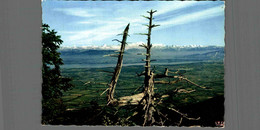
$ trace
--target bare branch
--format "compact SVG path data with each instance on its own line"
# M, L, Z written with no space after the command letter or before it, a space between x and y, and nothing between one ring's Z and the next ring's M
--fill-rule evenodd
M154 84L174 84L178 82L178 80L174 81L154 81Z
M112 41L116 41L120 43L121 43L123 42L117 39L113 39Z
M166 69L164 74L158 74L153 77L156 78L172 78L180 80L184 80L196 86L201 88L206 89L206 87L201 86L189 80L188 79L181 76L168 76L167 73L167 69ZM166 83L171 84L175 82L170 83L166 81L155 81L155 83L160 84L168 84Z
M134 93L135 92L141 88L142 86L143 88L143 85L141 86L136 89L135 89Z
M138 112L135 112L130 116L125 119L128 120L132 117L138 114Z
M183 89L179 89L178 92L181 93L190 93L195 91L197 90L190 90L190 91Z
M148 35L150 34L144 33L134 33L137 35Z
M205 89L206 87L201 86L191 81L186 78L184 78L182 79L198 87Z
M200 118L201 117L195 118L189 118L187 114L184 114L173 108L168 108L168 109L173 111L179 114L184 118L190 120L199 120Z
M144 44L138 46L146 48L148 47Z
M107 83L97 82L89 82L91 81L87 82L83 85L93 84L106 85L107 85Z
M107 104L107 107L112 101L111 99Z
M161 25L152 25L151 28L157 27Z
M181 117L178 125L179 127L181 125L183 118L184 117Z
M143 72L139 74L136 72L137 76L139 76L139 77L143 75L145 75L145 71L143 71Z
M157 74L153 77L156 78L169 78L182 79L182 77L180 76L170 76L163 74Z
M179 74L179 75L187 72L185 71L187 70L179 70L179 69L175 71L174 69L175 72L167 70L169 69L167 68L165 68L165 73L167 71L169 73L175 74Z
M99 95L101 96L110 89L108 88Z
M152 13L152 14L158 11L156 10L153 11L152 9L151 11L147 11L147 13Z
M145 24L141 24L148 27L150 26L146 24Z
M143 17L147 19L150 19L150 17L144 15L140 15Z

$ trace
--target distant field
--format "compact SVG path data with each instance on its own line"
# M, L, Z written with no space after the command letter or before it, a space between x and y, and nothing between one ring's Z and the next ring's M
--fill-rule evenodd
M202 89L195 86L187 83L184 81L171 85L155 85L155 93L163 94L176 89L177 88L182 88L188 90L193 89L197 91L187 94L178 94L173 100L173 104L179 106L183 106L188 105L206 100L215 97L219 95L224 95L224 66L223 62L198 62L196 63L177 64L169 65L155 65L155 73L163 73L165 68L172 70L182 69L187 71L184 75L191 80L196 83L202 86L207 87L211 89ZM71 109L87 107L92 100L97 101L99 104L104 105L106 101L105 98L105 94L101 96L100 95L107 87L106 85L94 84L97 83L109 83L112 77L108 73L102 72L99 70L113 71L114 67L108 67L106 68L63 68L62 73L64 76L73 78L73 83L76 87L71 90L64 93L63 100L70 110ZM141 73L145 68L141 65L136 65L134 66L124 66L120 75L119 81L115 93L115 98L140 93L142 89L140 89L135 92L134 91L143 84L143 77L136 76L136 72ZM92 84L84 85L87 82L92 82ZM164 80L170 80L169 78Z

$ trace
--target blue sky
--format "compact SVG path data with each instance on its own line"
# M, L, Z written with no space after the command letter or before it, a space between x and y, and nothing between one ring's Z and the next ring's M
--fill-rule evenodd
M102 46L106 45L110 46L119 44L116 42L111 41L116 38L121 40L121 36L115 36L122 32L127 24L130 23L129 37L128 41L133 45L137 43L146 42L146 37L144 36L136 35L136 33L147 33L147 28L141 24L147 24L148 20L140 16L143 15L149 15L145 12L152 9L157 11L154 15L154 19L153 23L161 25L152 30L152 43L156 45L211 45L224 46L224 37L225 33L224 28L224 23L225 16L224 14L225 6L223 1L175 1L98 1L43 1L42 6L42 13L43 23L49 24L51 28L56 30L64 42L61 46L66 47L95 46Z

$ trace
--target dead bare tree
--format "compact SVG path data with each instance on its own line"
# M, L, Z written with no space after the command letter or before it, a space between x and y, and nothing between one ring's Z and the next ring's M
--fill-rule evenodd
M165 72L162 74L156 74L152 71L151 70L151 61L151 50L152 46L151 41L151 34L152 28L159 26L152 23L153 17L153 13L158 12L155 10L151 10L146 12L149 13L149 16L143 16L143 17L148 19L149 21L149 25L144 25L148 27L148 33L138 33L141 35L146 35L147 37L147 45L143 44L139 46L146 48L146 54L141 54L146 56L146 59L144 59L145 63L145 71L140 74L136 74L139 76L145 75L144 82L144 86L143 97L140 101L139 103L144 105L143 109L144 111L144 119L143 126L152 125L156 122L153 115L156 111L160 113L156 108L154 93L154 84L173 84L183 80L196 86L201 88L205 88L189 80L182 75L179 70L175 72L172 72L165 68ZM178 111L174 111L179 114L180 114L181 118L185 118L191 120L196 120L200 118L188 118L188 116ZM177 80L171 81L155 81L155 79L159 79L160 78L172 78ZM173 73L178 75L176 76L172 76L168 75L168 73ZM170 108L168 109L172 110L176 109ZM160 114L158 115L165 116L161 114Z
M116 71L112 72L113 74L112 78L110 82L110 84L108 84L108 88L104 91L107 91L107 105L108 105L114 101L115 101L114 98L114 94L117 82L119 78L120 73L122 68L123 62L123 56L126 44L127 44L126 42L128 34L128 32L130 24L128 24L125 29L123 33L123 36L122 41L118 40L119 39L115 39L112 41L117 41L121 43L121 47L119 51L119 54L111 54L107 56L119 57L118 58L117 65L116 65L115 70Z
M143 125L149 125L153 124L155 120L154 121L153 113L155 112L154 105L154 98L153 100L154 92L154 74L151 70L151 63L150 65L151 59L151 50L152 46L151 41L151 34L152 28L159 26L152 23L153 17L153 13L158 12L155 10L151 10L146 12L150 15L148 16L142 16L145 18L149 20L149 25L144 25L148 27L148 33L140 33L140 35L147 35L147 45L143 44L139 46L146 48L146 54L143 55L146 55L146 59L142 61L145 61L145 71L139 75L143 75L145 76L144 81L144 89L143 94L144 92L144 96L141 100L141 103L144 99L144 105L143 109L145 113L144 116L144 121Z

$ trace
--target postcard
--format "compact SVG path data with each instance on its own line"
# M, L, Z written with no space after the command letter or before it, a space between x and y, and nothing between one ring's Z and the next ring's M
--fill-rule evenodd
M224 127L224 82L225 14L225 1L219 1L52 1L44 0L42 4L42 81L42 125L65 125L106 126L167 126L190 127Z

